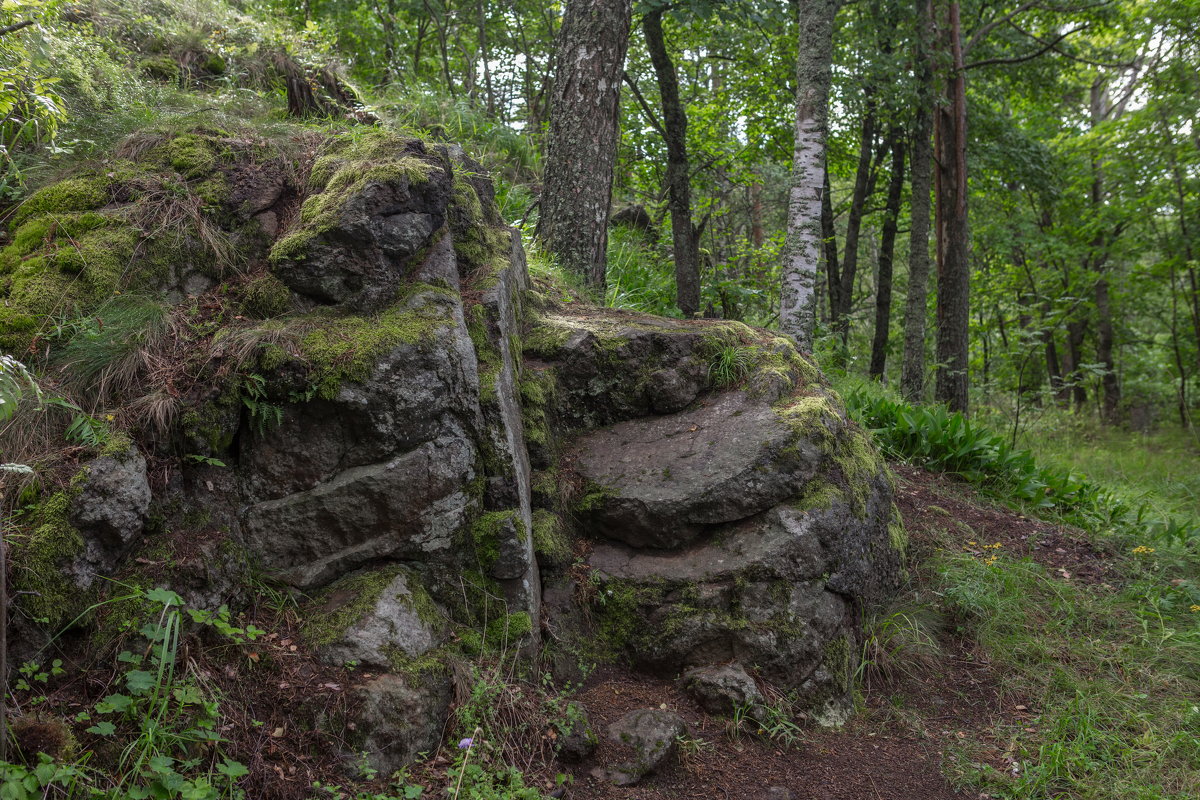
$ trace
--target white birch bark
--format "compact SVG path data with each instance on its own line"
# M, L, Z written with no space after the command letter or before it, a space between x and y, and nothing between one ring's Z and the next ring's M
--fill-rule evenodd
M831 82L833 22L842 0L799 0L799 54L797 64L796 128L793 167L790 185L787 228L781 290L780 329L794 339L799 349L808 352L812 349L816 315L816 281L822 249L821 212L826 153L828 98Z

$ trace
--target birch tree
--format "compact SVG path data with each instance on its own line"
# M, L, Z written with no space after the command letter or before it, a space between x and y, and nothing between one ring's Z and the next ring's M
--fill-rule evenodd
M816 318L816 283L822 248L821 214L825 177L828 103L831 79L833 23L842 0L798 0L799 20L794 155L789 190L787 227L781 290L780 329L793 338L801 350L811 352Z

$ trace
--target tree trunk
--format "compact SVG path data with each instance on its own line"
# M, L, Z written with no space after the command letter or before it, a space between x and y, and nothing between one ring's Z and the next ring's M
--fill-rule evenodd
M1044 329L1043 333L1045 340L1044 348L1047 372L1050 385L1056 400L1061 405L1065 400L1065 385L1053 329Z
M833 24L841 0L798 0L799 40L797 67L796 131L792 174L790 182L787 231L781 291L780 330L794 338L800 350L811 351L815 325L815 287L821 251L821 210L825 171L828 98L831 82Z
M541 205L537 236L563 268L583 276L589 285L602 293L605 287L607 227L618 136L619 92L631 18L632 0L571 0L567 4L556 53L557 72L553 89Z
M933 158L932 137L934 96L932 54L932 0L916 0L918 34L916 60L919 72L920 90L914 123L911 188L911 215L908 292L906 302L904 325L904 350L901 374L901 394L911 402L920 402L924 397L925 363L925 344L928 280L930 270L929 241L931 208L930 203Z
M757 250L762 248L765 240L763 221L762 183L756 180L750 187L750 241L753 248Z
M867 105L862 122L860 149L855 182L848 216L844 249L842 259L839 294L839 330L844 346L847 342L854 284L856 276L859 239L866 200L874 193L876 173L874 152L875 144L875 125L876 109L874 101L868 97Z
M886 364L892 296L893 262L895 240L903 190L905 162L905 144L898 128L893 128L889 136L892 153L892 160L885 216L881 234L876 287L876 304L875 327L870 366L870 376L882 379Z
M666 49L662 25L662 8L648 13L643 17L643 28L649 53L659 86L663 116L662 123L668 158L666 173L675 265L677 305L685 317L693 316L700 308L699 254L697 238L693 228L690 203L690 170L686 144L687 118L681 102L675 68Z
M937 352L938 366L934 396L954 411L968 412L969 306L968 194L966 154L966 115L965 76L959 6L956 0L949 5L948 16L949 47L952 59L952 71L946 82L946 102L936 115L935 142L938 167L936 171L938 262Z
M1083 381L1082 362L1082 350L1086 332L1086 322L1079 320L1073 320L1067 323L1068 339L1068 358L1070 363L1064 366L1064 371L1070 384L1075 413L1082 411L1087 402L1087 391Z
M1095 298L1097 314L1097 361L1103 365L1104 371L1101 381L1103 392L1102 419L1109 424L1117 422L1120 399L1120 387L1115 369L1114 350L1114 334L1108 280L1102 275L1095 284Z
M840 306L840 268L829 178L827 168L823 180L823 191L821 205L821 232L823 243L823 255L829 299L829 318L832 325L837 323Z
M486 29L487 17L487 3L480 1L478 7L479 43L484 79L486 98L486 110L489 116L495 115L496 108L495 97L489 61L490 55Z

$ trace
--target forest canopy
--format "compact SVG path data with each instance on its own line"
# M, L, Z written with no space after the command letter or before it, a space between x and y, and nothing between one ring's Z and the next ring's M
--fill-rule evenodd
M580 15L611 6L619 33L612 120L611 182L605 234L592 234L590 283L613 305L664 314L723 317L790 330L788 265L802 255L811 277L812 346L829 366L869 374L898 387L911 400L941 399L953 408L1065 407L1110 421L1191 420L1200 376L1200 289L1197 247L1200 159L1197 4L1185 0L1083 2L1078 0L785 2L649 1L574 4ZM171 36L139 37L135 15L115 14L111 4L26 0L4 4L0 49L5 71L5 189L13 201L46 177L20 173L39 148L83 155L101 137L89 124L139 90L117 72L122 52L165 89L317 86L306 112L338 116L349 107L469 145L497 176L501 211L568 267L553 229L571 210L553 203L556 177L577 184L583 155L552 156L556 89L571 82L562 49L573 4L520 0L503 4L441 0L265 0L259 3L200 3L174 21ZM801 176L796 121L814 69L826 71L817 172ZM811 201L808 252L788 240L801 229L788 198L803 183ZM164 3L137 0L143 19L170 19ZM78 47L85 25L109 42ZM592 125L559 112L563 125L591 131Z

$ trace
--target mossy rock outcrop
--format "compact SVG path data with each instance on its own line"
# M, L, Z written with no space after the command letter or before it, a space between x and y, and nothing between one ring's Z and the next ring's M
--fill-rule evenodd
M738 660L782 689L792 690L822 720L837 722L849 713L860 609L885 598L902 580L902 544L894 529L891 477L865 431L854 424L817 369L787 341L733 322L684 322L543 300L524 341L528 370L539 376L545 425L557 442L559 509L570 515L576 534L589 540L588 555L591 633L579 636L581 650L619 656L662 674Z
M584 658L613 657L665 673L735 660L834 716L847 700L861 606L885 596L901 575L889 480L882 462L813 366L783 338L735 322L669 320L547 299L563 293L531 285L519 236L501 223L490 184L462 151L376 128L329 135L305 128L280 145L221 130L139 134L122 149L122 158L45 188L24 203L0 260L3 343L70 374L132 434L137 449L91 456L90 477L42 501L13 553L16 581L40 580L49 605L106 577L130 574L153 536L205 542L186 562L211 561L210 573L166 564L143 579L170 586L199 607L246 602L248 568L302 597L303 638L314 657L338 668L351 661L372 670L354 689L361 709L355 742L379 769L394 770L434 744L448 709L456 663L482 655L532 664L547 629L555 664L566 649ZM126 363L174 363L166 381L130 367L116 387L81 368L79 353L101 341ZM125 297L157 310L138 316L124 306L118 325L112 299ZM170 404L151 424L143 409ZM118 467L138 476L121 484Z

